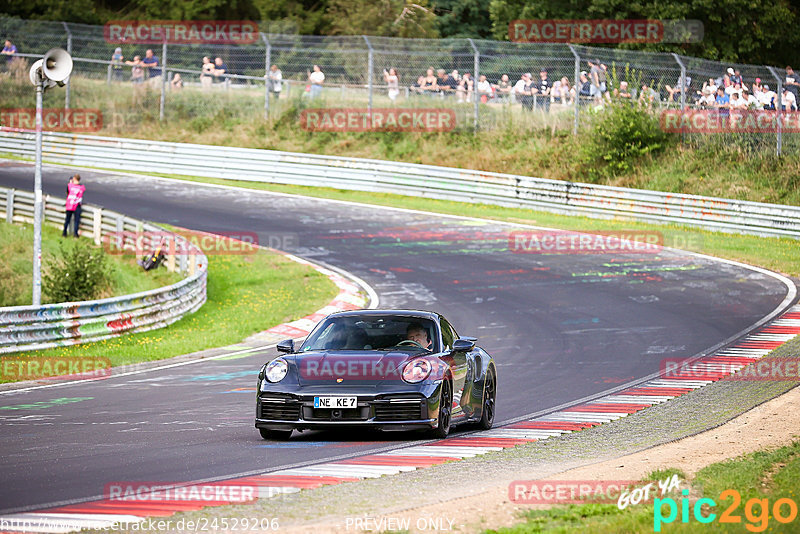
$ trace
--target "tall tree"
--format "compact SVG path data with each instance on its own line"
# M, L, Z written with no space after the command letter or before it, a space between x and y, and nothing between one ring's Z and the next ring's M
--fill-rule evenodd
M489 8L490 0L432 0L431 4L436 16L436 27L441 37L475 38L492 39L492 31Z
M426 38L434 38L439 36L435 26L435 15L432 8L428 6L426 0L374 0L368 3L361 0L330 0L327 15L330 20L333 34L348 35L375 35L397 37Z

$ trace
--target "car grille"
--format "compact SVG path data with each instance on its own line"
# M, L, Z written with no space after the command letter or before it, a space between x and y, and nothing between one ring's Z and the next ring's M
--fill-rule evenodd
M416 420L422 419L420 403L391 403L389 404L377 404L374 406L375 420L386 421L393 421Z
M305 407L303 411L304 419L314 421L363 421L367 420L369 412L369 407L350 409L341 409L337 410L329 409L316 409L309 407ZM333 412L337 412L336 416Z
M279 402L262 400L260 404L259 418L263 419L287 421L297 421L300 417L301 404L297 402Z

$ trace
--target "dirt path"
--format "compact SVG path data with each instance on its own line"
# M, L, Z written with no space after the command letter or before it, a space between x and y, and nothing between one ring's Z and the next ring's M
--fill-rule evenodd
M636 453L563 472L550 479L565 480L638 480L657 469L673 467L680 469L691 479L701 469L713 463L762 449L773 449L790 443L800 437L800 386L743 414L716 429ZM385 515L376 510L374 515L367 515L360 524L350 516L346 524L343 518L329 518L322 522L281 530L291 534L351 533L367 531L377 532L407 529L413 532L449 531L464 532L479 532L484 529L511 525L518 521L516 514L523 506L510 502L506 483L479 494L426 506L421 506ZM456 510L459 524L449 524ZM419 496L421 502L425 496Z

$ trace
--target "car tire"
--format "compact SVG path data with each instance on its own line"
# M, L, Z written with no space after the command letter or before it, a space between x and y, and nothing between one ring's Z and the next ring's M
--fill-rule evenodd
M443 439L447 437L449 433L451 425L452 401L453 397L452 388L452 383L446 379L441 382L440 392L439 415L437 419L437 428L431 430L431 437L438 439Z
M270 429L258 428L262 438L266 440L276 440L283 441L287 440L291 437L293 430L274 430Z
M480 430L488 430L492 428L494 421L495 413L496 387L497 383L494 368L489 367L484 385L484 398L482 408L482 413L481 418L477 425Z

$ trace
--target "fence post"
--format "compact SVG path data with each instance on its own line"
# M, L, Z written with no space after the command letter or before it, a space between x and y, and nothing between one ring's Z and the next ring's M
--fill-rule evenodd
M159 120L162 121L164 120L165 112L166 82L167 74L166 68L167 64L167 43L165 39L162 45L162 59L161 67L162 79L160 101L159 116Z
M64 28L67 34L67 38L66 49L69 54L72 55L72 34L66 22L62 22ZM67 77L65 85L65 109L70 109L70 77Z
M265 45L265 95L264 116L265 120L269 120L270 104L269 100L270 96L270 90L272 83L269 78L271 59L271 45L265 33L261 33L261 37Z
M777 99L776 103L777 119L776 142L776 156L782 156L782 80L781 78L773 67L766 67L777 81Z
M680 100L680 108L683 113L686 107L686 92L688 88L686 86L686 69L684 64L680 58L675 52L671 54L681 69L680 82L681 95ZM686 143L685 142L686 131L682 131L681 139L682 143Z
M576 94L575 99L574 121L573 130L573 135L577 135L578 130L579 118L580 94L580 56L572 45L568 45L575 59L574 70L574 79L575 77L574 85Z
M479 67L479 58L480 56L478 48L476 47L472 38L467 38L474 52L474 63L473 84L474 106L474 125L473 130L477 133L479 126L479 109L480 97L478 91Z
M168 242L167 268L171 272L175 272L176 268L176 264L175 260L176 248L175 237L176 236L172 235L167 238Z
M373 105L373 48L367 36L364 35L362 36L368 47L368 90L369 94L368 105L368 112L371 122L371 113Z
M102 239L102 208L94 208L93 217L93 234L95 245L100 246Z
M14 200L15 194L15 189L9 189L7 194L6 203L6 221L9 225L13 222Z

